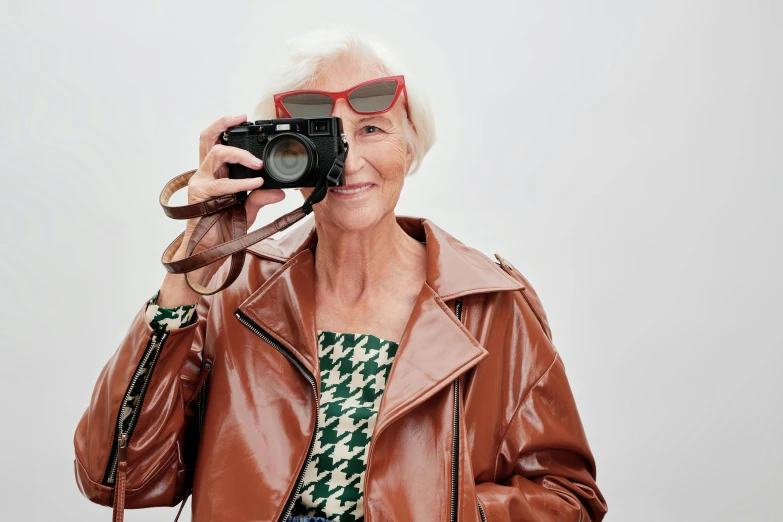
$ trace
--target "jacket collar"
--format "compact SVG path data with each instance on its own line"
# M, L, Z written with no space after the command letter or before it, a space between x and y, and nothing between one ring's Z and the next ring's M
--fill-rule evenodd
M420 241L424 241L427 247L427 283L442 299L447 300L475 293L523 289L522 284L499 267L489 258L477 250L468 247L426 218L407 216L396 216L397 223L412 237ZM259 256L285 263L293 257L307 249L313 249L318 242L313 219L309 218L306 222L289 233L279 240L266 240L251 246L247 250Z
M445 301L471 294L522 289L524 285L508 274L482 253L468 247L426 219L397 215L397 221L408 234L427 245L427 276L415 303L399 345L383 396L375 427L377 432L422 401L447 385L489 354L464 326L467 310L463 311L463 321L459 321ZM311 219L276 241L265 240L247 249L260 257L280 261L284 265L239 305L239 310L286 347L316 379L320 386L315 310L313 248L317 241L314 223Z

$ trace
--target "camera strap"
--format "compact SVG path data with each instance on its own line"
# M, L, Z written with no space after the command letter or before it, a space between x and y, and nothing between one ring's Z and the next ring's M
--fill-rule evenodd
M323 200L327 193L330 183L337 186L341 178L348 150L347 143L342 153L337 156L328 174L320 179L302 206L280 217L274 221L248 234L246 211L244 205L246 193L223 195L196 203L180 206L169 206L168 202L173 194L187 186L190 178L197 172L197 168L181 174L170 180L165 186L160 195L159 200L165 214L171 218L180 220L201 217L194 230L187 247L185 258L175 261L171 260L183 241L185 232L181 233L175 240L171 242L162 255L161 262L168 272L177 274L184 273L187 283L193 291L202 295L212 295L230 286L240 274L244 264L245 255L244 251L250 246L266 238L293 225L311 212L314 205ZM211 290L189 279L189 273L228 256L232 256L228 275L220 286ZM227 212L230 225L232 240L194 254L194 250L204 236Z

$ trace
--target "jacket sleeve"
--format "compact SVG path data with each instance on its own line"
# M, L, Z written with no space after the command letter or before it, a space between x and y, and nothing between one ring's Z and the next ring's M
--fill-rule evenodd
M112 506L117 463L118 441L127 435L126 453L127 471L125 486L125 508L134 508L175 505L187 495L192 483L192 476L198 444L199 397L197 391L209 372L204 370L203 346L206 333L206 319L211 299L203 295L196 304L175 309L153 308L157 293L139 308L119 346L100 372L89 403L76 428L74 436L74 469L77 486L83 495L96 504ZM180 314L177 318L167 317L168 311Z
M608 511L606 502L596 483L596 467L567 378L563 362L551 341L551 334L543 308L530 284L517 272L512 274L526 284L517 299L527 332L515 338L520 339L520 349L540 351L531 360L545 361L530 379L531 384L524 389L499 446L496 458L494 482L477 483L476 489L487 522L600 522Z

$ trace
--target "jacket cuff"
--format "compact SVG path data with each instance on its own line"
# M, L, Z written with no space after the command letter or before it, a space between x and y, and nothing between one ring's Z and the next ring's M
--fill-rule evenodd
M146 319L152 329L160 331L169 331L174 329L183 328L194 323L197 317L196 311L197 303L169 308L161 307L155 304L160 292L159 289L148 302L146 309Z

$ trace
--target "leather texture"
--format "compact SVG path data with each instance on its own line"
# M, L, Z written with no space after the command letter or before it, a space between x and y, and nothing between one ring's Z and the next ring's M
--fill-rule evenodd
M564 364L556 349L541 301L522 274L498 255L499 264L459 241L425 218L398 216L397 221L410 236L427 244L427 276L413 308L387 382L368 453L364 489L365 522L417 521L506 522L601 522L608 506L596 483L596 467L566 375ZM305 461L315 429L316 401L307 371L319 380L313 273L317 236L311 219L276 241L269 239L247 249L241 273L229 289L199 298L196 323L168 333L151 374L137 423L127 443L125 507L174 506L192 492L193 522L281 521ZM81 493L93 502L111 507L115 488L104 483L115 437L117 412L136 367L153 333L144 315L145 299L117 350L100 373L89 404L75 431L75 478ZM206 413L199 438L196 394L207 360L211 365ZM280 350L255 333L240 317L263 329ZM224 277L231 268L227 259L212 279Z

